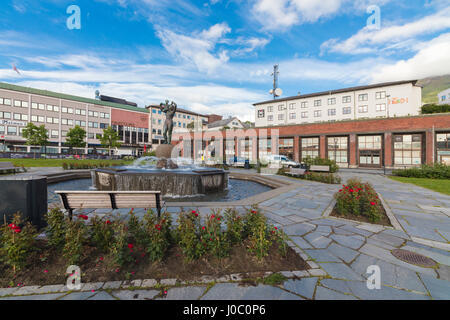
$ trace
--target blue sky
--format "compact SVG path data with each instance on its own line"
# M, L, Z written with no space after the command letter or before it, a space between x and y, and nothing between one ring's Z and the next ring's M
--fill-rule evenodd
M173 98L180 106L202 113L216 113L224 115L236 115L244 120L254 120L253 103L270 99L269 91L272 85L271 73L274 63L280 64L279 85L287 96L379 82L422 78L450 73L450 0L400 1L386 0L129 0L45 0L3 0L0 15L0 81L94 98L97 88L103 94L121 97L137 102L141 107ZM66 12L69 5L78 5L81 11L81 29L68 30L66 22L70 15ZM380 10L380 29L367 26L367 20L374 13L366 10L375 4ZM21 75L12 70L12 65L16 65Z

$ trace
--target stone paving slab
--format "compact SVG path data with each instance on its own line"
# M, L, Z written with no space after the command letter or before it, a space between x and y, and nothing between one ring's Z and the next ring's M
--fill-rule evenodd
M167 295L163 298L157 298L157 300L196 300L200 298L207 288L205 287L187 286L189 287L182 287L172 288L168 290Z
M217 284L208 291L200 300L301 300L302 298L298 296L283 290L279 288L265 285L260 285L256 287L250 286L246 287L233 283L226 283L222 284Z
M318 279L319 278L303 278L305 279L297 280L291 280L287 281L282 285L285 289L294 293L302 296L309 299L312 299Z
M150 300L160 293L160 291L154 290L121 290L119 291L117 290L112 292L112 296L113 296L121 300Z
M20 296L6 297L0 298L0 302L2 300L55 300L64 295L61 293L55 293L53 294L42 294L36 295Z

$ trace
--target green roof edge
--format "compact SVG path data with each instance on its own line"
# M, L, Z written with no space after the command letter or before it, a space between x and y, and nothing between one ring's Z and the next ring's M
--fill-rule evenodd
M111 107L133 111L145 113L150 113L146 108L142 108L125 105L111 102L103 101L82 97L66 94L32 88L26 87L0 82L0 89L12 90L15 91L32 94L41 95L60 99L77 101L78 102L86 103Z

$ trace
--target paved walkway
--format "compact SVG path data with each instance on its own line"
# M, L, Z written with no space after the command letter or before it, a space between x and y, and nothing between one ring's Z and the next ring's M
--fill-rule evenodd
M305 253L313 266L321 268L323 273L298 279L290 279L280 286L241 286L237 283L219 283L214 285L176 286L167 289L167 295L163 297L160 290L153 289L131 290L119 290L120 284L113 290L88 291L68 293L61 292L42 295L24 296L8 297L3 299L184 299L232 299L236 300L255 299L395 299L450 299L450 197L442 194L409 184L400 183L380 175L344 171L339 174L346 180L351 177L358 177L373 184L399 223L398 229L361 223L324 216L333 201L333 195L341 186L331 185L282 177L277 178L291 180L296 184L285 193L258 203L270 220L283 229L291 238L294 246ZM391 250L401 248L416 252L431 258L438 263L437 268L424 268L403 262L392 255ZM379 266L381 273L381 289L368 290L366 282L368 275L367 268L372 265ZM169 212L177 212L179 207L168 207ZM208 213L210 208L199 208L202 214Z

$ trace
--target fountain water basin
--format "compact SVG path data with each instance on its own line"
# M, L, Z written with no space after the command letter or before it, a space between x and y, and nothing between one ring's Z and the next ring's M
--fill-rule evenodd
M178 197L191 196L214 193L224 191L228 186L228 172L224 170L220 169L200 167L175 159L173 161L178 163L178 169L158 169L154 163L159 159L155 157L146 157L137 160L133 165L114 169L97 169L91 171L93 186L100 191L161 191L161 195Z

